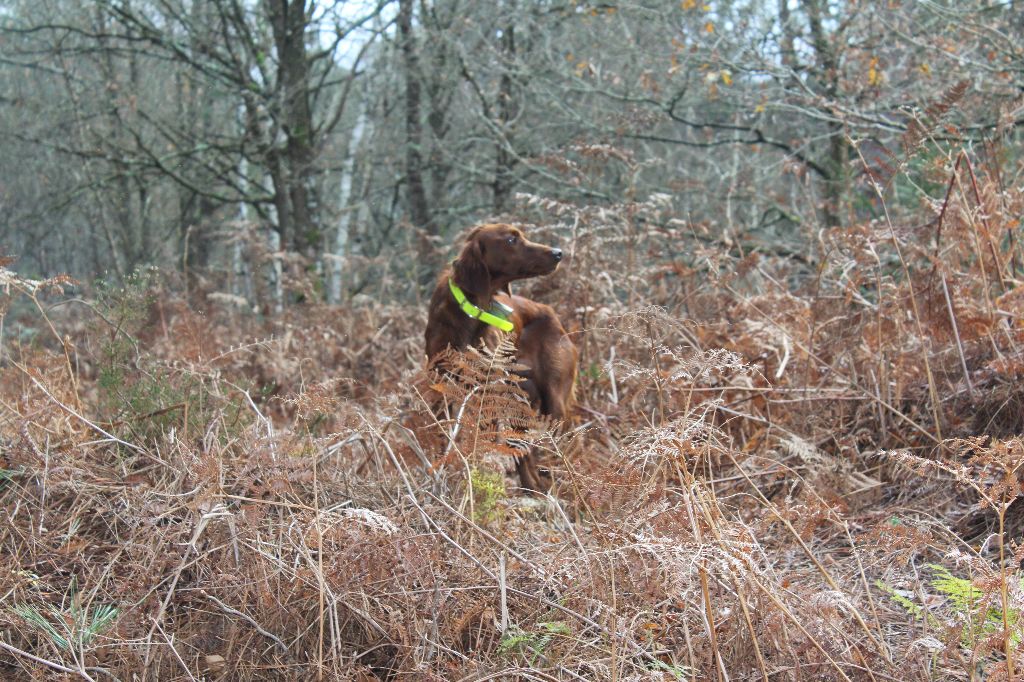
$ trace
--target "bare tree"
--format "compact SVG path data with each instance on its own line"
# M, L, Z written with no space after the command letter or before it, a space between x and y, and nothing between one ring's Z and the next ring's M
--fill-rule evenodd
M811 229L843 226L874 216L878 210L862 183L877 176L859 158L870 148L868 164L907 164L936 151L904 144L912 137L938 146L1019 137L1024 67L1019 47L1024 27L1013 3L843 3L826 0L746 0L607 3L440 0L317 2L310 0L102 0L96 3L11 1L2 21L4 53L0 66L0 132L10 153L0 163L8 210L0 219L0 240L32 246L40 266L64 260L82 271L110 269L124 274L141 262L184 263L200 268L224 262L213 238L219 228L240 218L276 235L279 247L331 276L331 298L343 298L340 264L359 261L366 270L346 279L349 294L375 281L374 269L398 264L402 273L433 269L450 236L477 219L516 212L520 192L594 204L615 204L660 195L692 221L758 248L802 250ZM921 200L925 182L895 193Z
M145 193L155 178L169 182L181 192L177 204L182 240L189 227L223 206L246 204L279 234L283 248L315 258L327 244L329 206L322 200L320 187L338 149L345 147L335 136L349 109L350 93L375 38L387 29L387 22L375 22L388 3L348 5L342 2L318 5L303 0L267 1L254 5L240 0L135 2L106 0L93 6L93 14L29 11L5 25L5 33L19 38L25 58L35 56L29 67L65 82L78 121L76 137L61 145L62 152L86 162L103 162L93 173L109 173L121 211L150 202ZM133 244L124 234L115 240L129 262L143 261L152 248L145 240L156 235L135 216L124 215L117 222L137 224L145 238ZM204 240L193 234L194 257L200 257ZM133 183L138 198L127 203L127 183Z

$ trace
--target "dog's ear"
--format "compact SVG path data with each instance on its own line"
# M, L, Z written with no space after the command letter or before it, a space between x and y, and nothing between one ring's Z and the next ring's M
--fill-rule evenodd
M473 295L478 299L487 297L490 293L491 281L490 274L484 259L483 249L475 234L471 234L458 258L453 264L453 272L455 283L467 293Z

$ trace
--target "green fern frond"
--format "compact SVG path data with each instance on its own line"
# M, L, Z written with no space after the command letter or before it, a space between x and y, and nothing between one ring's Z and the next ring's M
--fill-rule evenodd
M100 605L93 608L91 614L86 614L74 601L66 612L51 606L47 607L48 616L35 607L26 604L16 605L11 609L15 614L40 631L58 647L70 653L79 647L88 645L95 637L107 629L116 619L119 614L119 609L111 605Z

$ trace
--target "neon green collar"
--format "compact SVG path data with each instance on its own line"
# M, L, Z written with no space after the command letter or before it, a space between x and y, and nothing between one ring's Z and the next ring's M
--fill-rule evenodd
M514 328L513 323L508 320L483 310L469 301L462 290L455 284L453 279L449 278L449 287L454 297L461 309L466 315L506 332L511 332Z

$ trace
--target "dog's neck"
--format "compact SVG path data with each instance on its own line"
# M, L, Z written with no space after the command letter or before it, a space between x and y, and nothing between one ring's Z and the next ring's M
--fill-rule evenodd
M467 315L461 308L449 289L448 280L455 276L449 267L441 276L432 296L428 321L427 355L432 356L444 349L440 344L442 339L445 345L460 352L468 347L479 345L480 341L492 328L488 325ZM468 300L478 307L485 310L489 308L500 288L493 288L483 295L462 289ZM431 327L440 325L447 327L446 334L430 334ZM432 338L437 339L434 343L430 342ZM456 279L455 284L461 286Z
M453 281L458 286L469 301L478 307L485 310L491 305L496 295L501 290L498 288L493 288L484 293L468 291L459 281L452 276ZM460 306L449 291L449 296L450 302L456 307ZM446 285L447 280L445 280L445 287Z

